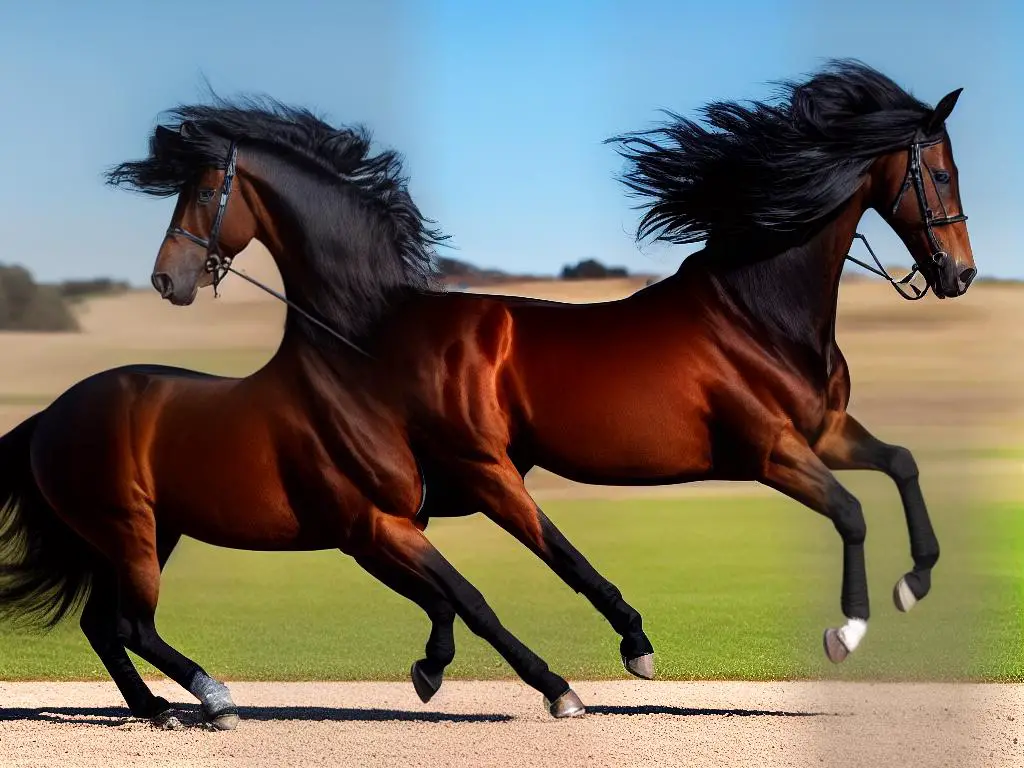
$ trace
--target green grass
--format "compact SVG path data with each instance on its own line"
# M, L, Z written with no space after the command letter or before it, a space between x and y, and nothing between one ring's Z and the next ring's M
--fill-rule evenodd
M974 635L973 674L982 679L997 681L1024 682L1024 503L1007 503L989 504L971 523L973 566L979 588L975 598L975 610L979 622Z
M549 502L545 510L600 571L613 581L642 614L658 655L658 676L668 679L926 679L1009 678L1020 675L1018 607L1021 578L1013 552L1024 545L1024 518L1013 508L960 503L952 492L930 494L934 524L944 548L931 595L907 615L898 614L891 602L891 587L910 564L907 534L895 488L882 476L848 472L842 479L863 502L869 525L867 554L873 613L869 634L858 651L839 667L827 663L820 648L823 627L840 623L841 544L829 521L782 497ZM157 621L166 639L219 677L230 679L406 679L409 664L421 655L430 625L419 609L379 584L341 553L254 553L219 550L187 540L172 557L164 581ZM481 516L431 522L427 535L482 592L507 626L567 678L622 678L615 633L583 598L573 593L527 551ZM104 679L106 674L78 631L74 621L45 636L0 632L0 679ZM448 677L486 679L512 677L509 667L460 623L457 627L458 654ZM1014 533L1000 538L998 558L988 556L992 531L1005 529Z

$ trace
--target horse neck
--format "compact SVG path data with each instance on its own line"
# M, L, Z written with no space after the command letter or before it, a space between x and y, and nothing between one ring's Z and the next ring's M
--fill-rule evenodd
M238 170L248 182L242 188L257 222L256 238L268 249L279 271L288 300L326 324L330 328L354 343L380 315L386 295L404 288L391 246L381 242L366 214L352 198L352 194L335 183L292 168L275 157L261 157ZM286 317L284 344L301 342L323 350L337 350L343 343L289 305Z
M797 244L754 245L752 249L766 248L762 257L750 261L751 244L710 243L701 260L726 303L754 326L765 330L775 353L783 355L801 367L810 366L811 371L828 375L832 372L839 284L846 255L850 249L857 224L867 208L861 195L856 195L813 235Z

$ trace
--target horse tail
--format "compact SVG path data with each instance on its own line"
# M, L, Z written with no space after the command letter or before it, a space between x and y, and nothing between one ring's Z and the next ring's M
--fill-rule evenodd
M31 468L30 447L40 414L36 414L0 438L0 618L13 620L17 623L49 630L78 607L88 595L95 561L86 542L75 534L59 517L40 491Z

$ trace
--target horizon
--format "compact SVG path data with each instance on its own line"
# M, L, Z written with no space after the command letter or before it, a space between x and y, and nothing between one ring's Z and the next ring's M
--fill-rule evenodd
M344 1L326 9L307 2L203 5L191 2L145 9L117 0L95 10L67 2L40 2L8 14L0 34L0 67L19 76L0 80L0 96L12 116L0 129L0 243L0 263L24 265L39 282L110 277L144 287L174 204L104 187L101 174L117 162L142 156L157 116L177 104L201 101L205 79L221 96L260 93L323 113L332 124L366 124L377 148L392 147L403 155L411 193L422 211L452 237L456 249L441 247L438 255L514 274L555 275L566 265L590 258L637 273L664 276L700 246L637 245L633 236L639 213L616 176L623 166L605 137L653 126L666 108L692 118L709 101L766 98L779 80L801 78L834 57L859 57L931 105L957 86L966 89L948 123L961 180L962 197L981 279L1022 279L1024 270L1004 245L1016 241L1016 178L1023 169L1009 125L1021 124L1024 105L1011 97L1024 74L1024 57L1015 54L1015 40L1024 37L1024 9L1004 0L993 0L957 18L955 39L947 27L959 7L947 2L908 2L895 9L878 0L843 9L795 0L781 10L746 1L706 5L648 2L641 18L624 1L566 2L555 8L531 1L512 8L468 8L456 2L415 3L399 0L372 6ZM896 235L871 211L860 223L884 263L909 267L911 258ZM202 28L219 32L215 45L181 27L180 18L202 19Z

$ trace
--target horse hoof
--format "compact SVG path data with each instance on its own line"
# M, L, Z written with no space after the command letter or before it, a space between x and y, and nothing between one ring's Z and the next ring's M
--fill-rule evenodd
M844 661L849 654L849 651L840 638L838 630L833 628L825 630L823 641L825 653L829 660L834 664L838 664Z
M626 671L635 676L647 680L651 680L655 678L654 653L650 653L631 659L622 658L622 662Z
M207 722L214 730L225 731L234 730L238 726L240 719L239 715L235 713L228 713L206 718Z
M151 725L163 730L179 730L184 728L184 725L172 709L169 708L150 718Z
M420 661L416 661L412 666L411 671L411 678L416 692L418 696L423 703L428 703L440 688L443 681L443 672L439 673L435 675L431 675L424 670Z
M556 718L563 718L578 717L584 715L586 711L582 702L573 690L570 689L557 698L554 702L550 702L545 698L544 703L551 715Z
M896 608L901 612L905 613L909 611L915 606L918 601L907 582L905 576L896 583L893 593L893 598Z

